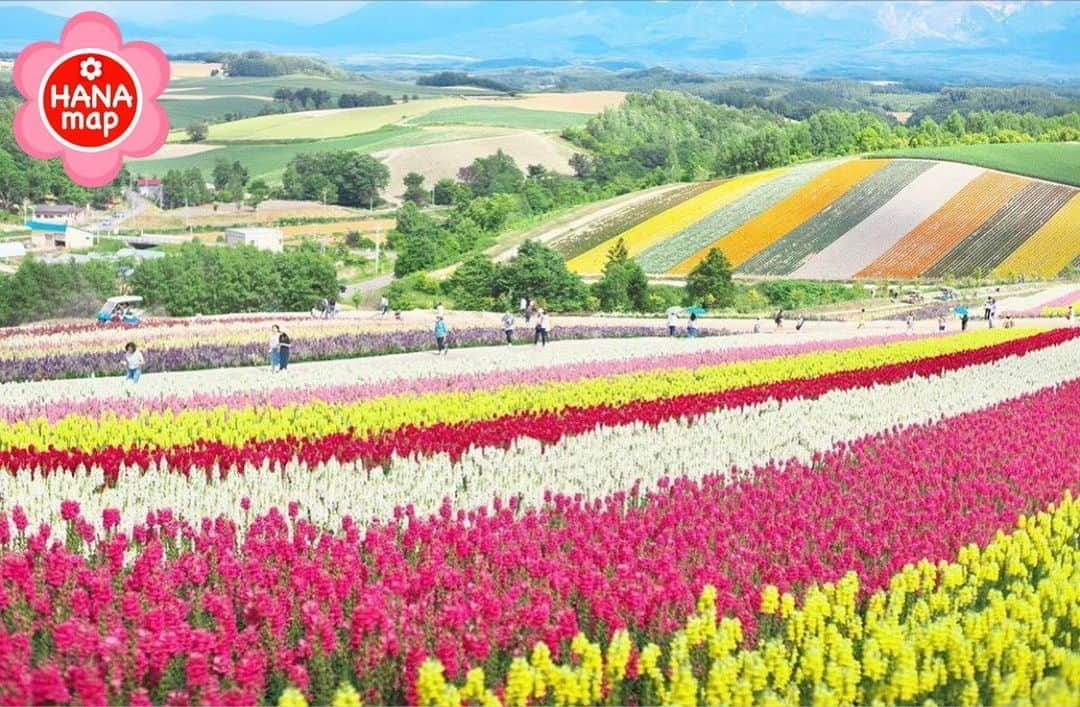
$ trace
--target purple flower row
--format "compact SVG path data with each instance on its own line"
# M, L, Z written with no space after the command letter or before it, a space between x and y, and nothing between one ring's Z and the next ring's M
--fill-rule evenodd
M381 355L426 350L434 345L433 334L419 330L402 330L388 332L345 334L292 340L291 361L300 362ZM158 372L261 365L267 361L267 346L263 341L242 344L179 344L165 348L145 349L146 364L143 372ZM0 370L0 383L21 381L78 378L100 375L119 375L123 365L122 351L98 351L49 354L4 362ZM603 338L629 338L667 335L667 330L659 327L578 325L553 328L549 337L552 341ZM453 330L449 334L449 345L456 348L504 344L503 332L499 329L475 327ZM532 330L519 327L514 335L517 341L532 340ZM701 331L702 336L724 335L728 331Z

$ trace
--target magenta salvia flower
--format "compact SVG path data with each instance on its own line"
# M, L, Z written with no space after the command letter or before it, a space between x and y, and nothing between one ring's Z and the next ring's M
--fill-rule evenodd
M77 501L71 500L66 500L61 503L61 518L66 521L71 521L78 517L80 512L80 507Z

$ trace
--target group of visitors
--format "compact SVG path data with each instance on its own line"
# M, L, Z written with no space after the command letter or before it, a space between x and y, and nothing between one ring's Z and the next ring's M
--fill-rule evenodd
M312 318L316 319L320 318L324 319L329 319L336 318L339 313L338 303L333 299L327 298L323 298L320 303L312 308L310 312Z
M785 314L784 310L781 308L774 314L773 319L777 331L783 329ZM795 331L801 331L805 324L805 319L801 314L796 318ZM755 322L753 330L754 333L760 333L760 319L755 319Z
M697 312L691 309L686 327L686 333L688 338L697 338L699 333L699 321ZM675 337L678 326L679 314L677 308L670 308L667 313L667 325L670 337Z
M549 333L552 327L549 313L544 308L538 307L526 298L522 298L519 309L527 324L535 317L536 321L534 328L534 346L546 347ZM435 313L434 335L436 340L436 355L446 355L448 349L447 342L449 330L442 302L436 304ZM515 315L510 311L505 311L500 319L500 323L506 345L512 346L516 323Z

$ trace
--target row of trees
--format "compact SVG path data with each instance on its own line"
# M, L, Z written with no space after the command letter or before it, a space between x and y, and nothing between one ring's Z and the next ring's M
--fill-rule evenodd
M609 251L602 278L590 286L569 270L558 252L534 241L526 241L513 259L505 263L495 263L484 254L475 253L466 258L450 277L438 285L418 273L400 280L391 288L391 298L397 306L411 306L410 287L426 294L446 296L459 308L481 310L514 309L521 298L527 297L555 311L660 312L674 305L700 305L710 308L731 307L736 299L729 263L719 251L713 250L689 275L686 287L650 286L644 273L629 255L621 240Z
M320 201L348 206L371 208L381 202L380 192L389 185L389 170L386 165L371 156L349 151L298 154L288 164L282 176L283 193L287 198Z
M622 106L591 118L585 126L565 129L564 136L593 155L576 157L573 166L579 176L615 186L618 192L667 182L725 176L789 164L796 161L912 146L934 146L996 142L1065 141L1080 139L1080 112L1048 117L1027 113L978 111L966 116L954 110L941 125L930 116L910 128L868 111L824 110L796 123L759 108L736 109L677 92L655 91L646 95L632 94Z
M448 213L438 216L420 211L419 206L429 199L420 174L408 174L405 179L407 204L398 212L395 229L389 234L389 244L398 251L394 273L399 277L421 270L428 270L451 263L491 242L513 217L542 214L558 208L585 202L592 198L584 180L552 172L540 165L530 165L524 173L511 157L500 150L492 155L474 160L470 165L461 169L457 180L442 179L433 186L432 193L436 204L453 206Z
M0 275L0 326L13 326L24 323L52 318L89 316L97 311L103 301L117 292L117 272L115 264L96 260L85 264L48 265L31 257L24 259L15 273L10 276Z
M324 297L333 297L337 291L337 277L333 262L325 256L307 249L288 250L282 253L271 253L248 246L224 248L192 243L181 246L178 252L159 259L145 261L138 265L130 279L132 292L143 297L147 307L160 309L177 316L239 312L276 311L305 311Z
M457 71L445 71L419 77L416 81L417 85L439 87L473 86L500 92L512 92L512 88L506 84L492 79L480 77Z

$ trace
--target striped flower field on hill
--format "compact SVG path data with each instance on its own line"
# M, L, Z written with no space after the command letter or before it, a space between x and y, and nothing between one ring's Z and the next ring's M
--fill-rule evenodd
M12 383L0 417L0 702L20 704L557 704L953 703L1070 702L1080 695L1077 599L1080 511L1080 329L1014 329L945 335L778 339L632 340L621 347L566 343L588 354L548 366L504 354L506 367L473 370L469 360L487 361L482 350L471 351L433 371L430 357L395 357L417 369L377 378L362 372L379 361L313 364L313 378L296 387L227 371L159 374L173 392L119 395L90 380Z
M1078 188L964 164L916 159L861 159L810 162L736 177L619 232L604 231L608 238L585 253L576 250L568 260L569 268L584 275L600 275L609 250L618 238L624 238L630 254L648 274L684 277L714 248L721 250L736 270L753 275L789 275L806 279L897 278L964 276L993 271L1002 275L1054 276L1080 256L1080 238L1075 230Z

